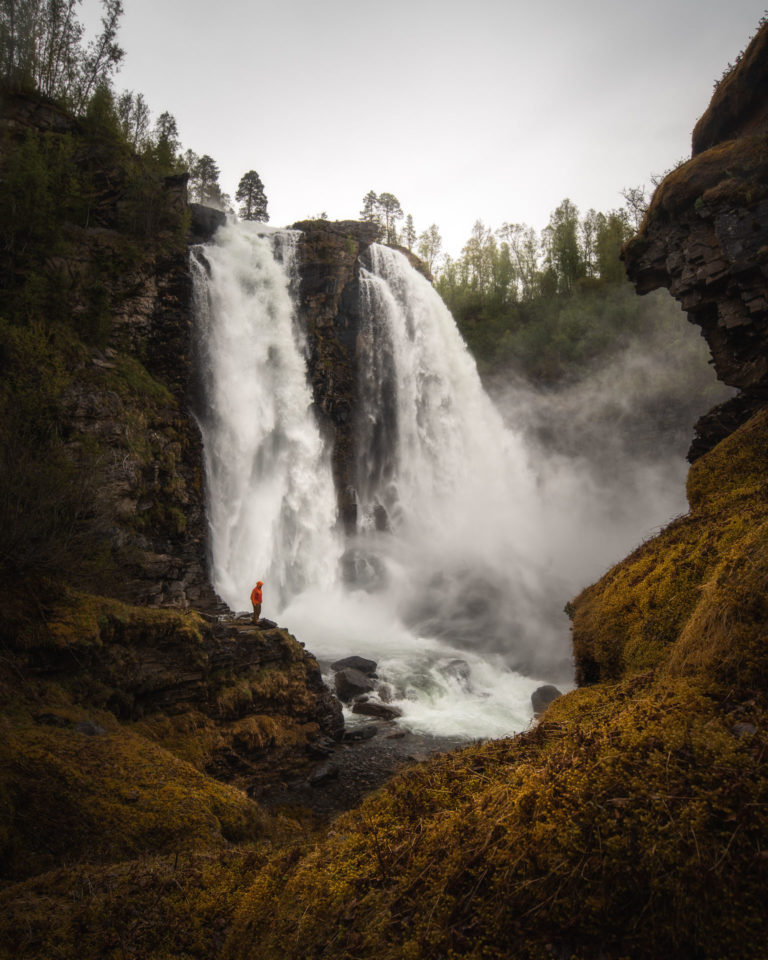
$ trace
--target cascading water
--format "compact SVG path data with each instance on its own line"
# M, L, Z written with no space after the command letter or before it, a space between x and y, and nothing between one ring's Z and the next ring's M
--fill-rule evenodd
M373 244L360 277L362 325L356 342L360 381L356 424L358 529L352 540L339 537L329 459L312 412L301 331L297 327L290 287L296 234L284 231L261 236L262 226L232 223L219 231L216 243L198 251L195 261L201 365L205 403L200 419L204 439L214 586L231 607L245 609L253 581L264 579L266 615L275 616L325 662L355 653L375 659L391 700L403 711L402 723L418 732L470 737L502 736L526 727L531 717L530 694L542 679L568 684L571 666L564 602L649 529L648 515L609 521L583 492L588 482L557 462L534 462L519 430L508 429L482 387L475 366L449 312L428 281L397 251ZM655 522L678 511L685 503L678 493L656 503ZM584 543L597 525L607 547L585 559Z
M253 224L229 224L219 231L216 244L192 252L203 402L199 417L204 444L213 587L233 609L247 609L250 591L257 578L268 582L272 604L281 607L293 596L334 569L339 547L334 536L335 499L329 461L312 414L312 397L306 377L303 343L297 328L290 290L297 234L286 230L263 237Z

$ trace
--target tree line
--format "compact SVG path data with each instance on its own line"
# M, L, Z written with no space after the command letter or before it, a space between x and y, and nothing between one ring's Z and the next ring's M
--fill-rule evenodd
M583 372L638 334L644 315L625 274L619 255L622 245L634 234L648 199L642 187L623 191L626 206L605 212L589 209L583 216L572 200L565 198L551 214L547 225L540 233L525 223L504 222L495 231L478 219L459 257L446 256L436 271L435 287L450 309L483 374L494 376L512 369L538 383L555 383Z
M7 92L35 94L60 104L77 116L97 112L122 134L126 142L135 153L150 161L163 173L189 172L189 195L193 201L232 209L231 198L221 190L218 165L209 154L199 156L192 150L182 151L176 119L166 110L152 123L151 109L141 93L125 90L117 96L113 90L113 79L125 54L116 40L123 11L122 0L102 0L101 30L88 44L76 10L82 0L3 0L0 4L0 87ZM262 181L255 170L250 170L240 179L235 196L241 218L268 222L267 200Z
M363 197L363 205L359 215L362 220L376 224L379 230L379 236L381 240L392 246L402 245L410 251L416 250L431 272L435 266L442 246L442 240L437 225L433 224L420 234L417 234L411 214L405 215L399 201L395 195L389 192L378 194L371 190ZM404 218L403 230L398 229L398 222Z

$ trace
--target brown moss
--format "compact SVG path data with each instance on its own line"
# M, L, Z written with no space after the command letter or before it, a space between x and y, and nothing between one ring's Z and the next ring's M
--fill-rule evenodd
M56 715L64 720L88 720L105 732L89 735L69 726L50 726L22 718L2 720L0 750L0 783L13 814L1 857L4 876L27 876L63 861L82 859L121 859L149 851L159 853L187 848L194 843L220 844L225 841L259 836L267 820L257 806L240 791L207 778L191 766L119 724L108 714L58 711Z
M768 160L768 145L764 136L754 137L745 137L720 143L674 169L662 182L656 191L648 210L645 223L657 216L670 217L694 204L696 200L715 188L719 190L721 198L727 197L731 202L743 201L750 205L765 195L764 176Z
M761 412L691 467L687 488L692 513L678 520L606 574L599 582L585 590L573 603L574 652L582 681L609 680L662 665L684 633L695 638L703 615L702 596L723 598L723 589L715 587L729 569L736 572L727 581L743 580L740 602L750 609L744 590L749 591L745 570L761 566L762 540L756 534L768 519L768 411ZM760 609L760 577L754 581L751 595ZM762 630L758 619L752 625L753 632ZM683 655L680 651L673 653L678 662ZM697 641L686 642L685 650Z
M60 869L22 883L15 884L0 893L0 957L4 960L66 960L136 960L140 958L206 960L216 956L248 876L265 859L267 844L244 849L199 849L192 852L103 865L90 864Z
M485 958L677 956L734 958L760 956L768 926L762 906L764 871L759 868L767 820L768 774L758 760L766 745L764 732L741 740L731 732L732 716L681 680L654 685L647 680L579 691L556 702L538 730L512 740L472 748L409 771L334 825L327 840L305 851L303 858L280 856L258 876L242 904L224 955L227 960L290 958ZM751 719L764 731L765 710L755 708Z

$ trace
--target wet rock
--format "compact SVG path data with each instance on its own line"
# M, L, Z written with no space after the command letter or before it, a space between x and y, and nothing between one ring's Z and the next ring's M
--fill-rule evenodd
M356 714L376 717L388 721L392 721L402 716L402 711L397 707L385 704L377 700L367 699L364 701L356 701L353 705L352 712Z
M189 203L191 218L190 230L191 236L189 240L193 243L203 243L213 238L217 230L226 223L226 216L222 211L197 203Z
M460 659L454 659L443 665L438 668L440 673L448 679L456 682L461 689L467 692L471 691L471 680L470 682L471 668L467 661Z
M378 732L378 727L374 724L367 724L349 728L345 730L342 738L344 742L354 742L368 740L376 736Z
M258 620L257 625L258 628L263 630L268 629L274 629L278 626L276 622L266 618L262 618Z
M325 763L315 769L309 776L308 781L312 786L321 786L326 783L333 780L338 779L339 773L338 768L328 763Z
M548 684L538 687L531 696L531 700L535 717L538 716L544 712L551 702L563 695L555 686Z
M316 740L308 744L305 751L311 756L322 759L326 758L332 754L336 746L335 742L330 737L321 737Z
M372 676L376 672L377 662L358 656L350 656L339 660L331 664L331 669L337 672L349 668L356 670L368 676Z
M336 694L342 702L348 703L360 695L373 692L374 684L364 673L351 667L347 667L337 672L334 679Z

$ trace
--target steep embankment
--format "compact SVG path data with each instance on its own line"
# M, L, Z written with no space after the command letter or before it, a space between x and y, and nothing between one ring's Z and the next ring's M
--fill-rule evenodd
M222 935L210 916L227 911L209 889L221 881L223 898L246 855L236 844L271 842L286 826L264 812L252 797L287 776L306 776L313 762L306 748L341 728L341 708L323 686L317 663L288 632L192 611L219 608L204 571L206 544L200 434L188 407L194 379L187 241L190 227L185 175L169 174L149 155L139 157L126 145L107 100L78 120L55 105L29 97L5 97L0 112L0 450L0 822L0 883L6 888L0 943L2 956L137 955L149 925L153 944L165 938L208 956ZM73 907L84 898L105 912L86 921ZM121 914L120 932L106 917L112 909ZM190 904L204 884L203 900Z
M768 925L763 903L768 867L768 695L768 484L768 414L762 408L768 365L765 239L768 28L763 28L696 128L694 159L677 170L658 189L641 234L626 252L629 271L642 291L666 284L703 328L722 379L741 388L743 396L705 421L688 488L691 511L574 600L574 644L583 688L551 705L537 729L512 740L476 747L408 772L336 824L325 842L275 860L255 878L224 951L226 957L302 958L583 957L672 956L704 958L765 957Z

